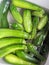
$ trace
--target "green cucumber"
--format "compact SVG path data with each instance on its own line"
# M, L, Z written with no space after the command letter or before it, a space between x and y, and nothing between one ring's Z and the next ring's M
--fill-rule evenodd
M35 4L31 3L27 1L22 0L24 1L20 0L12 0L12 4L13 4L18 7L29 9L39 11L44 11L43 8L42 8L39 6Z
M0 4L0 27L2 27L1 22L2 24L2 20L3 22L8 21L6 19L6 13L9 7L10 1L11 0L3 0ZM5 12L5 16L3 16L4 14ZM6 26L8 26L7 24ZM4 18L3 19L3 17L4 17ZM6 22L6 23L7 23L8 22Z
M36 63L40 62L38 60L29 56L26 52L22 51L18 51L20 50L16 51L16 55L20 58L27 61Z
M17 9L16 6L15 6L11 4L10 7L10 11L15 20L19 23L22 24L23 20L21 15Z
M48 21L48 16L46 15L43 17L42 17L38 25L38 30L40 30L44 28Z
M12 52L16 50L23 50L28 48L24 45L18 45L14 44L12 45L11 45L4 47L0 49L0 58L1 58Z
M24 21L23 25L24 24L25 31L29 33L32 31L32 26L31 15L31 11L26 9L25 11L24 9L24 11L23 17Z
M0 41L0 48L13 44L26 44L25 40L24 39L14 38L1 38Z
M33 11L32 14L34 16L41 17L39 18L43 17L45 12L43 11Z
M40 34L34 39L33 44L37 46L41 46L44 41L47 34L48 33L40 32L42 33L38 33Z
M27 33L22 31L9 29L0 29L0 38L7 37L17 37L27 39L31 39L31 38L30 34Z
M24 29L22 25L18 23L14 23L10 24L12 29L21 30L23 31Z
M31 63L21 59L21 58L18 57L12 54L9 54L5 56L5 60L10 63L12 64L19 65L36 65L38 64Z
M32 39L36 36L37 32L37 28L39 21L39 17L35 17L33 20L33 24L32 22L33 27L31 37L32 35Z
M7 18L8 10L7 12L3 14L1 21L1 28L9 28L9 24L7 20Z
M37 57L39 60L44 61L45 59L45 57L44 57L36 50L34 45L30 43L27 44L28 50L30 50L30 52L32 52L36 58Z

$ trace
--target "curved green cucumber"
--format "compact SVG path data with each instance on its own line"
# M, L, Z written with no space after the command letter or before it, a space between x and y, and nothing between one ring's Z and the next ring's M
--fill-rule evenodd
M28 9L40 11L43 11L43 9L39 6L35 4L31 3L27 1L22 0L24 1L20 0L12 0L12 4L16 5L15 6Z
M12 45L11 45L4 47L0 49L0 58L1 58L10 53L16 50L23 50L28 48L24 45L18 45L14 44Z
M25 31L29 33L32 31L32 26L31 15L31 11L26 9L25 11L24 9L23 17L24 21L23 25L24 24Z
M21 24L17 23L12 23L11 26L12 29L24 30L23 26Z
M41 19L38 25L38 30L40 30L44 28L48 21L48 16L46 15L42 18Z
M30 39L30 35L27 33L22 31L9 29L0 29L0 38L7 37L18 37L28 39Z
M36 47L32 44L31 43L27 44L27 46L31 53L32 52L34 55L35 56L42 61L46 60L45 59L35 48Z
M1 38L0 41L0 48L13 44L26 44L24 39L14 38Z
M36 63L40 62L36 59L31 57L26 53L23 51L18 51L20 50L16 51L16 55L20 58L27 61Z
M12 54L9 54L4 57L6 61L12 64L21 65L36 65L38 64L31 63L21 59L21 58L18 57Z
M37 28L39 21L39 17L35 17L33 20L33 24L31 25L33 25L32 34L31 33L32 39L36 36L37 32Z
M16 6L15 6L11 4L10 7L10 11L14 18L17 22L22 24L23 20L21 15L17 9Z

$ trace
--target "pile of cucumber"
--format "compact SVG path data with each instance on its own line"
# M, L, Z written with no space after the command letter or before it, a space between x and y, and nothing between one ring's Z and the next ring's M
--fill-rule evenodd
M48 31L49 22L47 21L49 21L48 16L48 15L45 11L44 9L37 5L27 1L23 0L3 0L0 4L0 58L2 58L9 63L13 65L40 65L40 62L42 62L46 60L46 57L43 56L41 52L42 46L43 48L43 43L47 35ZM7 17L9 10L11 14L15 21L14 22L10 24L8 21ZM17 9L20 8L22 12L22 13ZM45 52L46 51L42 52L45 53ZM47 49L42 49L45 50ZM39 47L39 51L38 49Z

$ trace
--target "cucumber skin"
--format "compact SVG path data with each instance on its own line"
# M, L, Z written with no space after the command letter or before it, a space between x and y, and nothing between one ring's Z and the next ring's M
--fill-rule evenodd
M41 17L39 18L43 17L45 12L43 11L33 11L32 14L34 16Z
M25 9L23 15L24 23L24 27L26 32L30 33L32 30L32 24L31 15L31 11L26 9L26 11Z
M0 41L0 48L13 44L25 44L25 40L24 39L14 38L1 38Z
M12 44L14 45L5 46L7 47L0 48L0 58L2 58L8 54L16 50L22 50L26 49L26 46L24 45L20 45Z
M41 31L42 32L39 32L37 37L34 39L33 44L37 46L42 46L43 43L47 34L45 31L45 33Z
M17 9L16 6L15 6L11 4L10 9L10 11L15 20L19 23L22 24L23 20L21 15Z
M32 63L32 62L37 63L39 62L36 58L30 57L29 54L28 54L25 52L21 50L19 52L19 50L15 52L18 57L24 60L28 61Z
M35 17L33 20L33 21L32 25L33 23L32 35L31 33L32 39L35 38L35 37L37 33L37 28L39 21L39 17Z
M5 13L4 13L1 20L1 25L0 23L1 26L0 27L3 28L9 28L9 24L7 20L7 16L8 12L7 12Z
M45 56L44 58L35 48L37 46L33 46L35 45L29 43L28 45L27 43L27 46L31 53L35 54L33 55L36 56L39 60L44 61L45 60Z
M9 37L15 37L27 39L31 39L31 38L30 34L27 33L22 31L9 29L0 29L0 38ZM5 35L5 33L6 33L6 34Z
M27 1L22 0L24 1L20 0L12 0L12 4L13 4L18 7L29 9L39 11L43 11L43 9L39 6L35 4L31 3Z
M48 21L48 16L47 15L42 18L41 19L38 25L38 30L40 30L44 28Z
M5 27L3 28L7 27L8 29L9 26L7 20L7 14L10 2L10 0L3 0L0 4L0 28ZM7 4L8 1L9 4ZM8 6L7 7L7 5L8 5ZM5 8L5 6L6 6L6 7ZM4 20L4 21L3 22L3 20ZM4 22L5 22L5 23L4 24Z
M31 63L21 59L21 58L18 57L12 54L8 54L10 55L5 56L5 60L10 63L13 64L24 65L36 65L38 64Z

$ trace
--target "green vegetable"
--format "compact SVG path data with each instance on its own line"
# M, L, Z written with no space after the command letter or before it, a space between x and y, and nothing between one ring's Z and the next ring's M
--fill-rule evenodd
M3 17L1 15L7 11L10 3L10 0L3 0L0 4L0 16Z
M43 17L45 12L43 11L33 11L32 14L33 16L42 17Z
M27 61L36 63L40 62L36 59L31 57L26 53L23 51L18 51L20 50L16 51L16 55L20 58Z
M46 15L42 18L41 19L38 25L38 30L40 30L44 28L48 21L48 16Z
M37 5L34 4L27 1L22 0L24 1L20 0L12 0L12 4L16 5L15 6L28 9L40 11L44 11L42 8Z
M31 63L21 59L22 58L19 58L16 56L12 54L8 54L10 55L5 56L5 60L10 63L12 64L21 65L36 65L38 64Z
M26 44L24 39L14 38L1 38L0 41L0 48L13 44Z
M27 46L31 53L32 52L34 55L35 56L42 61L46 59L36 50L34 45L29 43L28 45L27 43Z
M22 25L18 23L12 23L11 26L12 29L16 29L21 30L23 31L24 29Z
M42 32L34 39L33 44L37 46L41 46L43 41L44 41L47 34L43 32Z
M22 17L18 11L16 7L17 6L15 6L11 4L10 8L11 14L12 14L14 18L17 22L22 24L23 20Z
M23 18L24 20L24 27L26 32L30 33L32 30L32 26L31 15L31 11L29 10L24 10Z
M37 31L37 27L39 22L39 17L35 17L33 20L33 27L32 32L31 36L32 34L32 40L36 35Z
M0 38L7 37L18 37L28 39L30 39L30 35L27 33L22 31L9 29L0 29Z
M1 58L10 53L16 50L23 50L28 48L24 45L19 45L13 44L15 45L11 45L1 48L0 51L0 58Z
M3 14L0 25L2 25L0 27L3 28L9 28L9 25L7 19L7 13L9 12L7 12Z
M3 14L7 12L10 2L10 0L3 0L0 4L0 26L1 28L1 24L3 20L2 19L3 17L4 21L8 21L5 19L6 18L6 14L5 14L5 18L3 15Z

